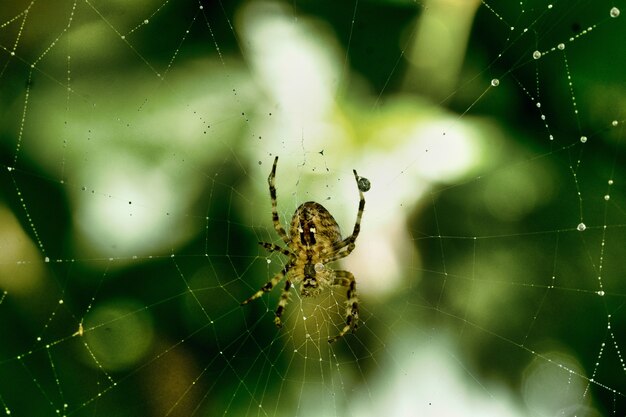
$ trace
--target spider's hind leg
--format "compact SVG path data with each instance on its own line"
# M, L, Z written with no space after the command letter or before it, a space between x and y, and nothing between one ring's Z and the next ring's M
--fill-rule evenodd
M285 244L288 244L290 239L280 222L277 207L277 195L275 183L276 170L278 158L278 156L276 156L273 163L272 169L268 178L268 182L270 194L272 209L272 221L274 225L274 228Z
M337 336L329 339L328 342L331 343L342 337L349 331L355 331L358 325L359 312L358 305L358 298L356 292L356 282L353 274L347 271L341 270L337 270L335 273L335 277L333 285L340 285L348 288L347 292L346 309L346 324Z

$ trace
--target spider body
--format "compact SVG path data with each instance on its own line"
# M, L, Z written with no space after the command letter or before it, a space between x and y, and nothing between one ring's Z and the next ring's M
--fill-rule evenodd
M349 255L355 247L355 241L360 231L360 225L365 203L363 192L369 190L369 181L361 177L353 170L360 198L355 226L351 235L342 240L339 225L329 211L320 204L312 201L301 204L296 210L290 222L289 233L287 233L280 222L277 209L275 178L278 157L276 157L268 179L272 208L272 220L276 231L286 246L286 248L272 243L258 242L270 252L279 252L289 257L285 267L253 295L240 304L244 305L270 291L285 277L285 285L276 310L274 322L278 327L282 326L281 317L288 302L290 289L293 284L300 284L300 294L304 297L317 296L322 289L331 286L342 286L347 288L346 313L346 324L338 335L327 341L334 342L351 330L355 330L358 323L358 299L356 293L356 282L352 273L342 270L334 270L326 265ZM368 183L368 187L363 186L364 181Z
M332 284L332 278L324 266L327 255L333 252L333 247L342 241L339 227L332 215L320 204L312 201L301 204L293 215L289 231L290 240L288 246L292 253L297 254L297 261L292 271L292 275L303 277L301 289L301 295L307 297L316 295L324 288Z

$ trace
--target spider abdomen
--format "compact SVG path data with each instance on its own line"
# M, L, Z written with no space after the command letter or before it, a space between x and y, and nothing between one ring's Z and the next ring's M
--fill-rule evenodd
M341 241L341 232L338 224L329 211L320 204L312 201L308 201L300 205L295 212L292 218L289 233L291 240L291 246L300 249L311 248L318 254L331 252L334 245Z

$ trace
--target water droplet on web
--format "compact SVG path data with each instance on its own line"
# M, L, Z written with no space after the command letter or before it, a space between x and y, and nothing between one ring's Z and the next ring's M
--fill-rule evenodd
M582 232L583 231L586 229L586 225L582 222L577 225L577 230Z
M609 196L608 194L604 196L604 200L606 201L610 200L610 194Z
M612 126L616 126L618 125L618 121L616 120L614 120L611 122Z
M542 54L540 51L536 50L537 51L534 51L532 55L533 59L537 59L541 58Z
M537 102L536 105L537 108L541 108L541 102Z
M46 256L44 259L45 264L46 263L49 263L50 262L50 258Z
M581 136L580 138L580 142L582 143L586 143L587 141L587 137L585 136Z
M611 178L609 181L608 179L608 184L611 185L613 185L613 181Z
M7 170L10 172L14 170L14 168L12 167L7 167Z
M620 14L620 10L616 7L612 7L610 10L610 17L615 18L619 16Z
M563 43L559 43L557 46L558 49L560 50L564 50L565 48L565 44Z
M371 188L371 184L370 182L367 178L361 177L359 177L357 181L359 191L366 192Z
M148 24L149 22L148 18L147 20L146 18L143 22L144 24Z
M596 292L598 294L596 295L603 296L605 295L605 292L602 290L600 290Z
M495 87L499 85L499 79L495 78L491 80L491 86Z

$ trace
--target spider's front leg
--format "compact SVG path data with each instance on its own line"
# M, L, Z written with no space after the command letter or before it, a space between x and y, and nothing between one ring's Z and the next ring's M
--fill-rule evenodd
M289 293L291 286L291 280L287 279L277 307L275 314L274 322L277 327L282 327L281 317L289 298Z
M240 305L245 305L259 297L265 293L271 291L282 279L286 275L288 271L292 266L291 263L287 265L277 274L254 294L252 296L240 303Z
M283 248L280 246L272 243L264 242L258 242L258 244L262 246L271 253L272 252L279 252L287 256L291 256L293 254L287 249Z
M271 291L287 274L292 266L292 264L288 264L277 274L254 294L239 305L247 304L267 292ZM289 292L292 285L291 281L287 279L276 310L274 322L277 327L282 327L281 317L287 304L289 297Z
M328 342L332 343L345 335L349 331L355 331L358 325L359 312L358 305L358 300L356 292L356 281L353 274L347 271L341 270L337 270L335 273L335 278L333 284L343 286L348 288L347 292L346 309L346 324L337 336L329 339Z

